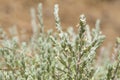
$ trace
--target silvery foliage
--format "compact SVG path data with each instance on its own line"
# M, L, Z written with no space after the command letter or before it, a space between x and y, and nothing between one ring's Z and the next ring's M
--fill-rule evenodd
M41 2L38 6L38 17L39 23L36 22L35 10L33 8L31 9L32 23L33 34L30 41L28 42L19 42L18 38L12 38L10 39L5 37L6 33L1 29L0 30L0 35L3 39L1 40L0 49L0 80L119 80L120 78L120 70L119 72L120 64L119 66L120 60L120 38L117 39L114 57L114 62L110 63L109 62L109 66L105 64L104 64L100 66L96 66L97 60L95 59L96 53L96 51L101 44L104 40L105 37L100 30L99 26L100 22L98 19L96 22L95 29L90 30L89 26L86 22L86 18L83 14L81 15L80 15L78 27L78 32L74 32L73 28L71 26L66 32L62 30L62 25L61 27L60 19L58 14L59 10L57 3L54 8L54 13L56 25L57 33L56 32L52 32L51 30L46 33L44 32L44 28L42 14L42 6Z

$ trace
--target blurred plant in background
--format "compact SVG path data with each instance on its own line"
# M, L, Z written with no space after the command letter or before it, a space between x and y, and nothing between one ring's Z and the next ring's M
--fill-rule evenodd
M113 61L108 61L108 63L106 59L110 57L108 56L100 60L104 60L104 64L102 64L98 66L96 56L96 51L100 45L101 45L105 38L105 37L100 30L99 24L100 22L98 19L96 23L95 29L90 30L88 25L86 22L86 17L83 15L80 16L80 18L78 26L78 31L76 34L73 29L74 28L69 28L68 31L64 32L61 25L60 20L58 13L59 9L57 4L54 8L54 13L56 25L57 32L53 32L52 30L47 31L49 32L44 32L44 28L42 14L42 4L38 4L38 17L39 23L36 22L36 17L34 9L31 9L33 34L30 41L28 42L20 42L19 38L17 37L8 38L4 31L5 30L0 29L0 37L2 37L0 47L0 80L119 80L120 78L120 38L117 38L115 52L115 54L113 54ZM105 51L102 52L106 55ZM17 34L17 32L14 33ZM11 33L12 35L12 30Z

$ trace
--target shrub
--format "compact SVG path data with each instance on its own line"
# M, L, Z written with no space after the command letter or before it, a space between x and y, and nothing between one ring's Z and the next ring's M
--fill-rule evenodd
M55 5L54 11L56 26L57 32L53 32L49 30L48 32L44 32L44 28L42 16L42 4L39 4L38 9L39 14L38 18L40 23L36 23L35 19L34 10L32 10L32 14L33 34L30 41L28 42L22 42L20 43L17 39L13 37L12 39L6 38L5 33L2 29L0 30L1 36L2 38L3 36L3 40L1 40L0 55L0 60L1 58L0 65L0 80L119 80L120 78L120 38L117 38L115 52L114 57L114 61L108 61L108 63L106 58L105 57L104 62L106 64L98 65L97 65L96 52L98 48L102 43L103 42L105 37L100 30L99 24L99 20L97 20L95 28L91 31L88 26L86 22L86 19L84 15L81 15L78 27L78 31L76 34L73 29L74 28L70 28L65 32L63 31L60 23L60 19L58 13L59 10L58 5Z

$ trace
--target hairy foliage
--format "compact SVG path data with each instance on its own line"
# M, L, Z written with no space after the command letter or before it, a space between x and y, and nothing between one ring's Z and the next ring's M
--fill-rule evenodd
M57 32L53 32L49 30L48 32L44 33L44 28L42 16L42 4L39 4L38 9L38 17L39 23L36 23L36 17L34 11L34 9L31 9L33 34L30 41L28 42L22 42L20 43L18 39L13 37L10 40L2 29L0 29L0 37L2 37L1 43L0 46L0 80L119 80L120 78L120 38L117 38L116 43L115 54L113 55L114 57L114 61L112 62L108 61L108 63L106 58L100 60L104 60L104 62L101 66L97 64L97 59L95 59L96 53L96 51L101 44L104 40L105 37L100 30L99 23L101 22L97 19L96 24L94 29L90 30L89 27L86 22L86 17L83 15L80 16L79 21L78 27L78 31L76 34L73 29L74 28L69 28L68 31L64 32L61 25L60 20L58 13L59 9L57 4L54 8L54 13L56 25Z

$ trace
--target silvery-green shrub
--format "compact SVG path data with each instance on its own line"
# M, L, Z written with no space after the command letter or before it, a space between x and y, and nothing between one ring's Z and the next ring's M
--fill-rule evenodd
M77 27L78 28L78 32L74 32L74 30L71 26L67 31L63 31L58 13L59 9L57 3L54 8L54 13L56 25L57 32L52 32L54 31L50 30L47 32L44 31L44 28L42 14L42 4L39 4L38 9L38 17L39 23L36 22L36 18L34 9L31 9L32 20L32 24L33 34L30 41L28 42L19 42L18 38L9 38L5 36L6 34L1 28L0 31L0 37L4 38L0 41L0 80L119 80L120 78L120 38L117 38L116 43L115 54L113 55L114 57L114 61L107 61L108 56L100 60L104 60L104 64L98 65L96 57L97 52L96 51L100 46L104 40L106 38L105 37L100 30L99 23L100 25L100 21L98 19L96 22L95 28L91 30L89 26L86 21L86 17L82 14L79 19L79 23ZM103 51L103 54L106 54L105 51Z

